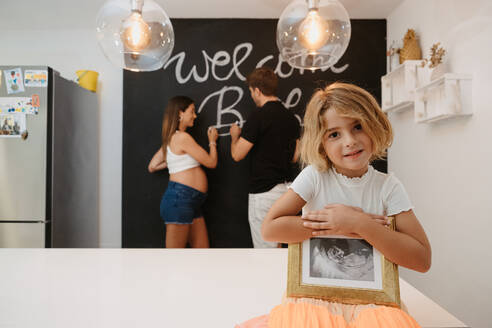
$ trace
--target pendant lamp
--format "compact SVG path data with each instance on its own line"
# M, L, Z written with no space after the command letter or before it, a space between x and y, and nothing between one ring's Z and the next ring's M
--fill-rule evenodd
M347 12L341 3L336 0L294 0L285 8L280 17L277 26L277 45L282 58L294 68L315 70L329 68L339 60L344 53L349 43L351 32L351 26L349 17Z
M152 0L109 0L103 5L98 14L96 22L97 26L96 30L98 43L106 57L116 66L132 71L153 71L161 68L171 55L174 45L174 31L169 18L163 9Z

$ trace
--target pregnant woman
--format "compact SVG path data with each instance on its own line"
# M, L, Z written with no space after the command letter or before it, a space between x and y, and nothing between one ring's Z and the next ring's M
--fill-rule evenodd
M215 168L217 164L217 156L216 141L218 137L217 129L210 127L207 132L209 143L209 153L201 147L186 130L193 125L196 118L195 107L192 99L184 96L176 96L169 101L165 110L162 125L162 145L149 163L148 169L151 173L168 167L170 176L168 186L161 200L160 213L166 225L166 248L184 248L188 244L193 248L209 248L209 243L206 225L200 208L205 200L208 186L206 174L200 165L203 165L208 168Z

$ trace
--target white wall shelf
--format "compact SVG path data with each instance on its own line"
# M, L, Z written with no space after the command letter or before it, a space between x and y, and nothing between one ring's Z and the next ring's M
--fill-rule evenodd
M411 108L414 102L414 90L418 87L417 74L417 66L421 64L422 60L407 60L398 67L381 78L382 92L382 108L384 112L395 112Z
M452 117L472 115L471 81L472 82L471 76L462 74L454 74L448 73L426 85L420 87L415 90L415 122L419 123L428 122L432 122Z
M383 111L388 113L391 112L397 112L404 111L404 110L412 108L414 105L414 101L412 100L410 101L404 101L390 107L385 108Z

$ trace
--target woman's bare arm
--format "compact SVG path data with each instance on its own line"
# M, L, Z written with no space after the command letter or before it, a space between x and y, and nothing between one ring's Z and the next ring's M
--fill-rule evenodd
M208 168L215 168L217 164L217 151L215 141L212 137L209 136L210 145L209 143L210 150L208 154L196 141L195 141L191 135L185 132L183 132L176 136L178 139L179 148L191 156L201 164Z
M148 166L148 172L153 173L159 170L165 169L167 166L166 160L163 151L162 147L158 149L158 150L154 155L151 160Z

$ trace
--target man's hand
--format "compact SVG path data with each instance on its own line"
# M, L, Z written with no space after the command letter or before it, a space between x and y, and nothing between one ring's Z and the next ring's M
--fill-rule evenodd
M237 162L241 160L246 156L253 146L253 144L244 138L240 137L241 133L241 129L236 122L230 126L231 144L231 155L233 160Z
M233 123L230 127L230 133L232 141L236 141L239 137L241 133L241 128L235 123Z

